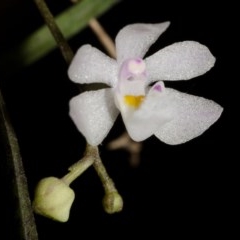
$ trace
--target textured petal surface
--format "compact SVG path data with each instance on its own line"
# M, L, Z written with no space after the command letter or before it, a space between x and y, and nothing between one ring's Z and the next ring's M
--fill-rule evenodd
M204 98L182 93L178 91L171 89L166 89L169 101L174 110L174 116L173 120L168 122L160 127L155 134L160 140L166 143L171 145L184 143L200 135L211 126L214 122L218 120L223 110L223 108L219 105L213 101Z
M134 111L128 111L122 107L121 111L125 125L129 134L132 139L136 141L140 141L144 140L152 135L157 131L160 126L165 124L172 119L174 109L172 107L167 94L166 95L165 88L163 82L158 82L151 88L142 104L140 108Z
M83 45L77 52L72 61L68 70L68 74L70 79L75 82L80 83L94 83L98 82L105 83L112 86L116 83L117 77L117 65L116 61L106 55L97 49L89 45Z
M128 25L127 26L120 30L116 38L116 43L117 59L119 64L120 64L125 60L129 58L134 58L138 57L142 58L145 54L149 48L158 38L168 27L170 23L171 22L163 22L165 23L155 24L142 24L140 23Z
M212 68L216 60L207 47L197 42L191 41L185 41L173 44L159 51L146 59L146 69L148 74L148 78L149 82L160 80L187 80L196 77L205 73Z
M70 116L78 129L85 137L88 143L94 146L99 145L107 135L113 125L113 124L116 119L119 112L115 106L114 102L112 89L102 89L102 90L86 92L75 97L71 99L70 104Z

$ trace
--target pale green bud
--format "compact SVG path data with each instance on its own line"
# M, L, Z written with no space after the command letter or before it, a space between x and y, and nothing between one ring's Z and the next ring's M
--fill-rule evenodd
M60 222L65 222L68 220L71 206L75 197L74 191L62 180L54 177L49 177L41 180L38 184L35 191L35 197L33 203L33 208L36 213Z
M115 191L113 192L106 193L103 199L103 206L106 212L110 214L116 213L121 211L123 207L123 200L121 196L118 192Z

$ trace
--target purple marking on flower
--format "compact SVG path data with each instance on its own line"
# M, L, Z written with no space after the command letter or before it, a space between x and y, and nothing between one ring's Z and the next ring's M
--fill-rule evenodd
M159 84L155 85L153 89L160 92L162 91L162 89L161 85L157 85Z
M129 72L135 75L143 74L145 72L146 68L145 62L140 58L132 58L134 59L129 59L127 63L127 65Z
M138 63L141 63L142 61L142 59L141 58L137 58L134 60Z
M134 79L134 76L141 75L146 76L146 74L145 67L146 69L145 62L140 58L130 58L132 59L128 59L123 62L121 68L120 67L119 77L120 79L124 79L129 80Z

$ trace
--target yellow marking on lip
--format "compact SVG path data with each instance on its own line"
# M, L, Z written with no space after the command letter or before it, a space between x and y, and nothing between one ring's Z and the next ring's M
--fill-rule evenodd
M125 105L126 103L127 105L132 107L137 108L140 106L143 101L145 97L144 95L135 96L133 95L125 95L124 98Z

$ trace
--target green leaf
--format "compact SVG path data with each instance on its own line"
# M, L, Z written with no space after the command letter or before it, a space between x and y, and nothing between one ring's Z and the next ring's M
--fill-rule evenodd
M98 17L104 13L108 10L115 4L119 1L116 0L83 0L69 8L62 13L55 17L56 22L63 34L66 39L70 39L70 38L78 33L87 26L90 19ZM1 59L1 64L7 65L11 66L11 70L12 72L14 67L21 67L29 65L33 63L48 54L49 52L57 47L56 43L46 25L43 26L34 32L34 33L27 37L19 47L13 51L13 52L3 59Z

